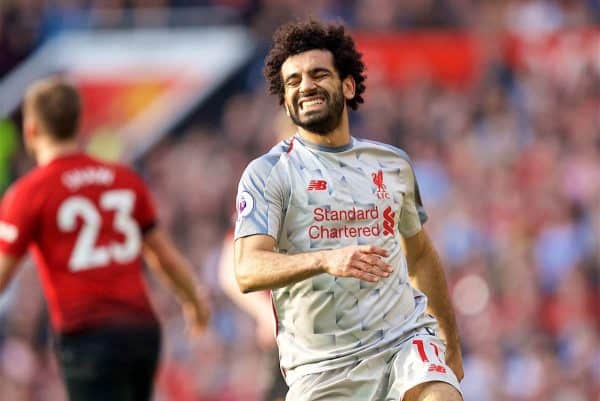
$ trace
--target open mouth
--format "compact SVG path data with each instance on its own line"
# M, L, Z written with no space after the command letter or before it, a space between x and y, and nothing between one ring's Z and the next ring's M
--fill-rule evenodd
M325 104L325 98L322 96L309 96L311 97L302 98L299 102L299 106L301 110L308 110L314 108L316 108L324 104Z

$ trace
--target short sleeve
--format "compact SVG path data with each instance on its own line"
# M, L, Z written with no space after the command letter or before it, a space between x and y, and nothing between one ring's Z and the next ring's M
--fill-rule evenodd
M140 227L141 232L144 233L153 228L157 222L157 215L155 205L149 189L145 182L135 174L135 178L137 182L137 197L135 209L135 217Z
M234 235L235 239L258 234L268 235L278 240L280 225L283 219L284 199L284 189L285 185L282 176L277 169L278 157L266 155L250 163L244 172L240 180L236 200L237 216Z
M25 186L17 183L8 190L5 194L0 205L0 251L18 258L22 256L27 250L28 246L33 239L38 222L37 218L37 210L34 204L31 203L32 194L28 192Z
M408 168L405 170L407 186L409 189L405 195L400 215L399 224L399 230L404 237L410 237L416 234L422 229L422 225L427 221L428 217L423 205L419 190L418 184L412 166L408 162Z

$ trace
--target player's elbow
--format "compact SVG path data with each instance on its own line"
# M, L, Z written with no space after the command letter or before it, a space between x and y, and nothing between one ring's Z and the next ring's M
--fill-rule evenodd
M236 271L236 281L238 285L240 291L245 294L256 290L252 278L247 274L245 274L241 272Z
M247 252L242 252L243 249L240 247L238 242L236 240L234 251L234 272L235 280L240 291L245 294L251 292L253 285L252 268L250 265L251 258L248 257Z
M248 286L243 284L239 284L239 286L241 293L246 294L250 293L254 291L256 291L250 286Z
M255 290L252 286L247 283L242 281L238 281L238 286L240 290L241 293L246 294L255 291Z
M243 293L247 293L252 292L258 290L256 280L250 272L252 271L244 263L236 264L235 273L235 278L240 291Z

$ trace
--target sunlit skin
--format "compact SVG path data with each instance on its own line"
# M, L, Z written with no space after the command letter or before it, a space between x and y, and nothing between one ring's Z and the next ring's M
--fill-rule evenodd
M24 102L23 113L23 138L24 144L26 149L29 154L35 157L36 151L36 145L35 147L36 139L39 137L40 125L37 120L35 113L31 104L30 95L27 95Z
M66 154L74 153L78 151L78 144L75 138L62 141L56 141L46 130L44 125L37 115L33 105L33 99L37 91L44 89L50 83L42 82L32 87L27 93L24 100L23 115L23 138L26 151L37 160L38 165L44 165L58 156Z
M284 85L284 104L287 114L295 123L301 136L313 143L333 147L345 145L350 142L350 135L346 100L354 98L356 86L354 80L350 75L342 81L334 65L333 55L328 50L311 50L289 57L282 65L281 72Z

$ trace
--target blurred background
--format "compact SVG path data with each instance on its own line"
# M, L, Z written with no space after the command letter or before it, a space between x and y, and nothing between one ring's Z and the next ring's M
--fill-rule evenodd
M368 67L366 102L351 118L351 134L402 146L412 157L430 220L426 226L444 260L463 343L465 401L600 401L600 52L600 0L0 0L0 191L33 166L21 147L19 108L25 86L34 79L56 73L68 75L81 89L85 104L81 139L85 147L101 157L132 163L149 183L156 198L162 224L169 228L211 292L215 314L208 332L198 341L188 342L175 300L149 278L155 305L163 323L164 343L155 401L258 401L268 382L270 355L256 344L254 321L231 303L220 288L217 271L223 238L230 228L237 181L246 163L272 146L280 135L293 134L274 97L268 96L261 71L271 34L280 23L308 15L344 22L354 35ZM52 353L46 312L34 268L28 263L0 301L0 400L5 401L64 401L65 397Z

